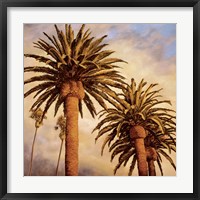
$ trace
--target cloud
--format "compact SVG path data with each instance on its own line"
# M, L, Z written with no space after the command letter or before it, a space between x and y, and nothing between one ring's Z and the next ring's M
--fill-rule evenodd
M55 167L56 169L55 163L53 163L51 159L47 159L43 157L39 154L36 154L34 157L33 163L32 166L32 176L54 176L55 174ZM24 167L25 165L24 171L24 175L27 176L28 176L29 169L30 165L30 149L29 149L27 144L25 144L24 149Z

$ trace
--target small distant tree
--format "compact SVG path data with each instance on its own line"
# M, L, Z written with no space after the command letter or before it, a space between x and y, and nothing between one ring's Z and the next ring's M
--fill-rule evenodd
M55 128L55 130L61 129L60 130L59 137L61 140L60 148L58 158L56 170L56 177L58 174L58 172L60 160L62 150L63 142L65 139L65 134L66 120L64 116L60 116L57 121Z
M29 176L33 175L32 174L32 167L33 159L34 149L37 133L37 132L40 126L41 127L43 124L43 123L41 119L42 119L42 116L45 120L47 117L45 116L43 117L43 111L39 108L36 110L31 110L32 113L31 114L30 118L34 119L35 121L35 132L32 144L31 155L30 163L29 172Z

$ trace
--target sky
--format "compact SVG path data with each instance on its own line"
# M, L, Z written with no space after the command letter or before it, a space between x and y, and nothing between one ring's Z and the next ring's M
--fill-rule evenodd
M90 28L92 32L91 36L98 38L104 35L108 35L104 42L110 44L105 48L116 51L111 55L124 60L128 63L119 63L120 69L118 70L122 73L129 84L132 77L139 83L143 77L148 84L155 83L159 83L159 88L164 88L161 92L163 99L169 99L172 103L172 108L176 111L176 24L86 24L86 28ZM95 139L97 132L90 134L99 121L97 116L94 120L84 106L84 116L82 120L79 115L79 175L84 176L113 176L113 170L117 163L117 157L111 164L110 159L110 154L106 147L103 156L101 156L101 147L103 138L100 138L95 145ZM33 175L44 176L54 176L61 141L59 138L59 132L54 129L57 119L63 113L61 108L56 117L53 116L54 104L48 112L46 121L45 119L44 124L38 131L35 146L33 165ZM24 24L24 53L29 53L33 54L46 55L42 51L33 47L33 42L35 42L40 38L47 40L43 33L44 32L50 35L56 35L54 24ZM24 176L28 173L31 149L35 126L34 125L34 120L30 118L30 114L29 109L34 102L32 94L24 99ZM176 173L170 164L163 158L163 168L165 176L175 176ZM116 175L119 176L127 176L130 164L129 162L126 167L121 166ZM24 58L24 67L41 65L33 59L28 58ZM63 148L59 170L59 175L64 176L64 148ZM72 24L72 28L77 32L82 24ZM30 73L24 73L24 81L35 74ZM36 83L23 86L25 92L30 88ZM60 29L64 30L64 24L57 24ZM176 163L176 155L172 153L172 158ZM96 102L95 104L98 111L102 110ZM132 174L137 176L137 167ZM158 168L156 169L157 175L160 175Z

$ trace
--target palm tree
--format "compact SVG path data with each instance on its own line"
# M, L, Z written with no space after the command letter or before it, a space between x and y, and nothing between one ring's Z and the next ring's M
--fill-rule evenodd
M171 102L167 100L159 100L161 96L159 93L161 89L157 90L153 89L159 84L150 84L146 89L144 88L147 83L142 79L137 88L134 79L131 79L131 84L127 86L127 88L122 90L123 93L116 96L110 93L110 97L116 102L112 104L115 108L110 108L106 110L102 110L100 117L105 117L98 124L93 131L99 130L96 140L103 135L108 134L106 137L102 146L102 154L106 144L108 144L110 153L112 150L111 161L115 158L114 157L120 154L119 158L119 162L114 170L114 175L122 164L126 165L129 159L132 157L131 167L130 165L129 175L131 175L137 161L139 176L148 176L148 166L147 159L149 159L149 164L152 164L151 160L156 158L152 153L148 154L152 157L147 157L147 152L154 152L154 149L148 148L145 147L145 143L152 134L159 142L159 149L156 145L156 150L167 158L172 163L171 159L162 149L170 146L159 139L160 135L163 136L167 135L172 140L174 140L171 135L174 134L176 129L174 119L176 117L170 114L173 110L164 107L160 107L159 104L171 104ZM123 96L119 100L119 95ZM160 164L160 156L158 161Z
M33 158L34 150L35 142L37 134L38 128L42 126L44 124L41 121L41 119L43 115L43 111L39 108L36 110L32 110L32 112L30 118L34 119L35 121L35 132L32 144L31 155L30 163L29 172L29 176L31 176L32 172L32 166ZM46 119L46 116L43 117Z
M153 134L149 132L147 137L145 139L145 143L147 158L149 172L149 176L156 176L155 164L153 163L156 161L158 165L162 176L163 176L163 171L161 163L162 163L162 159L161 156L164 156L171 164L176 171L176 167L174 163L172 158L170 157L171 151L177 152L176 151L176 141L175 134L174 134L176 130L175 127L165 127L165 134L153 133ZM168 151L169 153L165 152Z
M104 93L104 89L109 90L109 86L119 88L124 84L122 76L115 69L119 66L115 66L117 62L124 62L122 59L107 57L115 51L107 50L101 50L108 44L102 44L102 42L106 36L96 39L94 37L90 37L91 33L89 29L84 32L85 25L82 25L75 38L71 25L65 25L65 33L56 26L57 38L54 36L51 37L45 33L43 34L48 38L48 42L40 38L35 44L35 47L47 53L48 57L32 54L25 54L25 57L33 58L45 64L45 66L29 66L24 69L25 72L39 72L45 75L34 76L23 83L42 82L25 93L25 97L35 92L37 93L33 96L38 98L31 107L36 109L46 102L44 109L44 115L55 101L55 116L61 104L64 104L64 115L67 121L66 126L65 153L65 175L78 175L78 111L83 117L82 108L82 103L83 101L93 117L96 115L96 110L90 96L94 97L99 104L105 109L107 109L104 99L109 100L109 96Z
M60 116L57 121L57 123L55 127L55 129L56 131L59 127L60 129L59 138L61 139L61 143L59 152L57 165L56 170L56 176L58 175L58 171L60 159L62 150L63 142L65 138L65 134L66 120L64 116Z

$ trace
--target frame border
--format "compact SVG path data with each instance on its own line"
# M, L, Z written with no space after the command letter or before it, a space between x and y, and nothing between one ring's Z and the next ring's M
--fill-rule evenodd
M200 62L200 9L200 0L124 0L126 1L118 0L108 0L110 1L102 0L49 0L0 0L0 36L1 40L0 51L0 199L5 200L17 200L26 199L30 200L37 199L39 200L48 199L54 200L59 199L72 200L81 199L79 200L87 199L106 200L114 198L119 199L147 199L151 200L158 199L177 199L192 200L200 198L200 194L199 190L200 186L200 175L199 171L200 165L200 142L199 132L200 128L199 118L200 110L199 104L200 98L200 91L199 93L200 85L200 72L199 68ZM60 193L56 194L44 193L7 193L7 8L9 7L193 7L193 81L193 146L193 193L153 193L147 193L143 194L139 193L127 193L123 194L111 193L81 193L77 194L73 193Z

